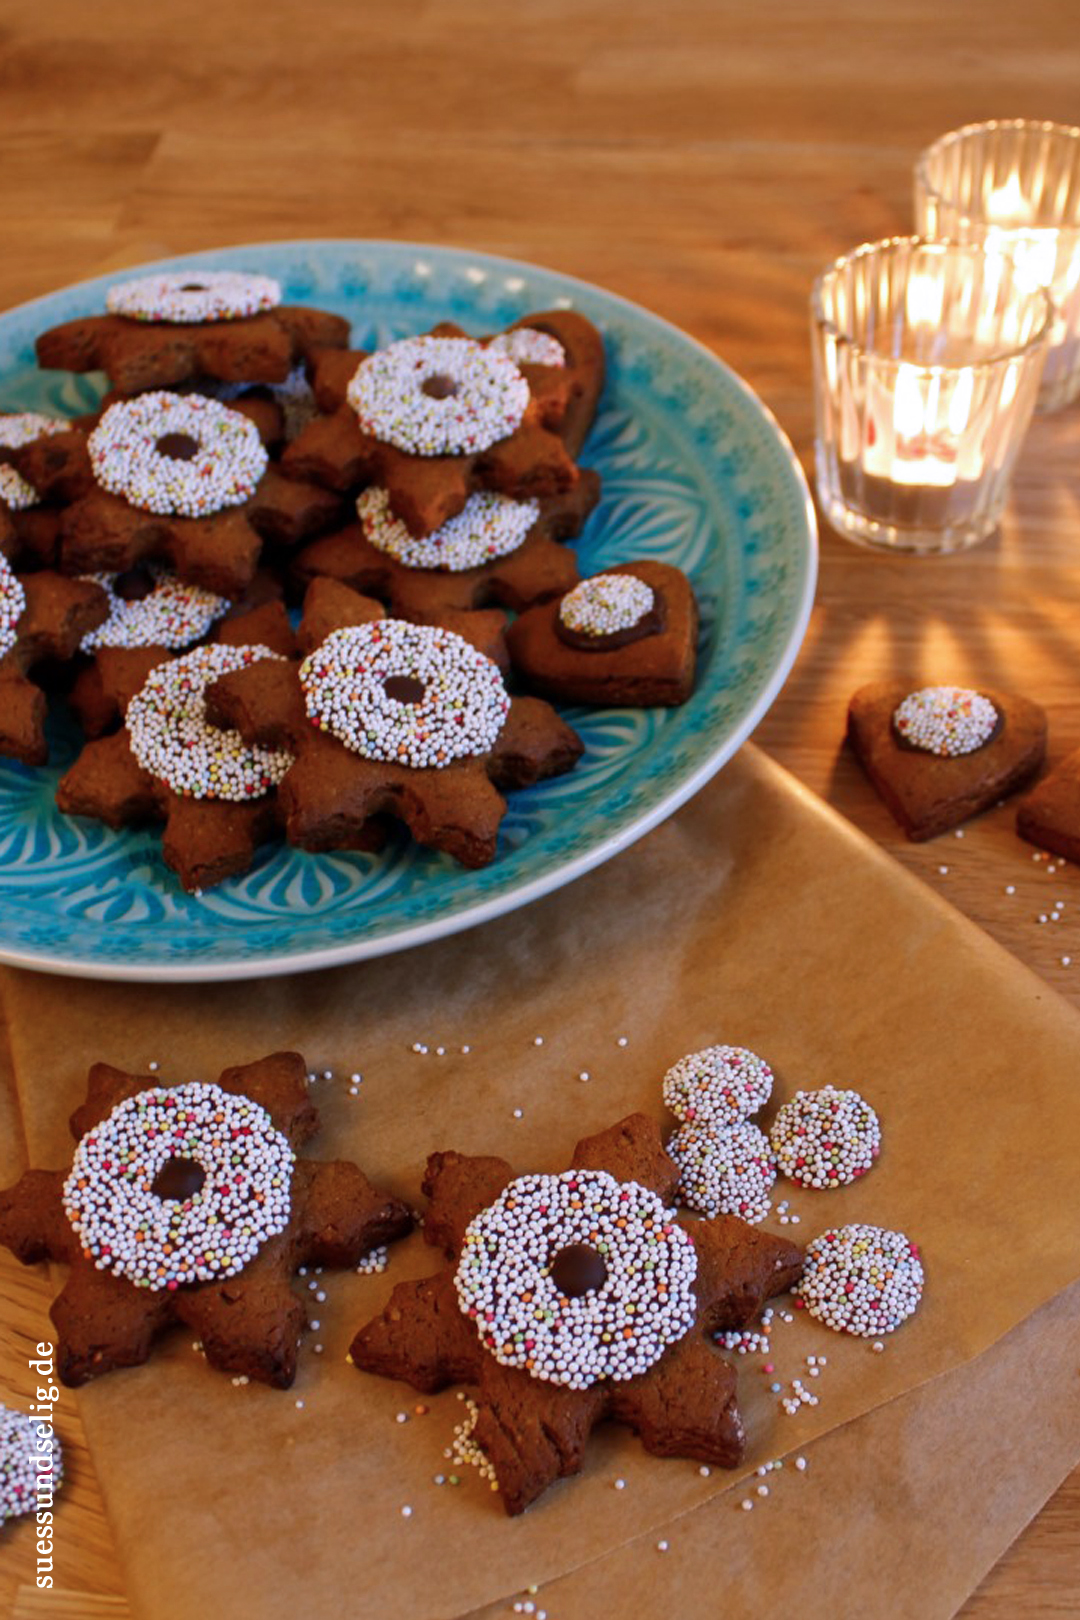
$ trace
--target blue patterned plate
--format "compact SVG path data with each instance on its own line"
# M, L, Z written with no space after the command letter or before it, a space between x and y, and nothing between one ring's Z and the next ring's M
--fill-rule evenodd
M192 266L259 270L281 279L287 302L325 306L352 318L354 343L367 349L451 318L480 335L535 309L572 305L600 326L606 340L610 378L583 458L603 475L603 498L579 545L583 572L643 556L675 563L690 575L702 607L699 673L694 697L679 710L565 710L587 747L573 774L511 796L495 862L475 872L400 838L380 854L307 855L281 847L265 849L249 874L197 897L186 896L162 860L154 831L122 833L60 816L53 802L55 783L79 746L74 731L55 721L50 767L38 771L0 760L0 960L21 966L102 978L173 981L238 978L321 967L418 945L528 903L622 851L696 792L745 740L778 694L805 633L816 579L816 530L808 489L790 447L772 418L745 384L705 349L658 317L590 285L514 261L393 242L319 241L264 244L198 254L145 268ZM69 288L0 316L0 408L78 412L96 404L102 379L36 371L33 338L48 325L100 310L114 275Z

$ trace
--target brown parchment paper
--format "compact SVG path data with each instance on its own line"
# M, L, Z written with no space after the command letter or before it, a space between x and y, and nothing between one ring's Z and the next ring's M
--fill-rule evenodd
M213 1078L222 1066L287 1044L337 1077L316 1087L325 1125L315 1151L354 1155L372 1175L415 1199L424 1156L434 1146L504 1154L522 1169L561 1167L577 1138L640 1106L661 1116L659 1077L678 1055L716 1039L763 1050L779 1073L777 1100L830 1081L857 1085L879 1108L886 1140L879 1166L858 1186L827 1195L787 1192L804 1240L826 1225L860 1218L904 1229L923 1246L929 1284L922 1311L880 1354L801 1318L775 1328L772 1357L781 1382L804 1376L806 1355L827 1353L817 1406L782 1415L753 1357L739 1361L752 1469L974 1358L1078 1276L1080 1107L1074 1081L1080 1019L1042 984L753 750L747 751L679 815L620 858L555 897L469 934L401 956L320 975L217 988L103 986L14 973L4 980L14 1064L33 1163L62 1164L70 1150L65 1124L93 1057L138 1069L155 1058L167 1076ZM149 1367L100 1381L80 1401L137 1612L178 1617L228 1595L232 1613L266 1616L308 1611L430 1617L457 1614L580 1567L696 1508L730 1484L730 1476L648 1458L622 1430L597 1435L584 1476L556 1488L514 1524L474 1479L456 1490L431 1484L461 1409L451 1392L403 1425L417 1398L404 1387L359 1375L342 1362L350 1336L399 1278L435 1268L416 1238L395 1248L388 1277L324 1277L316 1314L324 1355L307 1354L293 1394L230 1386L176 1338ZM348 1097L348 1074L363 1071L359 1098Z

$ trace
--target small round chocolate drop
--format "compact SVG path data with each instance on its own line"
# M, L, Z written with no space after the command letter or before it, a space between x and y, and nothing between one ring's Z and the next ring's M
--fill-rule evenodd
M597 1250L586 1244L572 1244L559 1249L552 1259L549 1270L552 1280L562 1295L568 1298L578 1298L601 1287L607 1278L608 1272L603 1258Z
M456 396L459 390L458 383L450 376L446 374L433 374L425 379L421 386L421 391L429 397L439 400Z
M206 1173L202 1165L192 1159L184 1157L170 1157L158 1172L151 1186L153 1194L163 1200L186 1201L200 1191L206 1179Z
M425 693L424 683L416 677L407 675L390 675L384 681L384 691L389 698L404 704L417 704L423 700Z
M144 566L136 565L116 575L112 586L113 594L121 600L127 602L143 600L155 590L155 582L153 574Z
M155 450L160 454L171 459L185 461L193 459L200 449L199 441L189 434L178 432L164 434L155 441Z
M182 292L199 292L207 290L206 284L197 282L191 282L182 285L179 290Z

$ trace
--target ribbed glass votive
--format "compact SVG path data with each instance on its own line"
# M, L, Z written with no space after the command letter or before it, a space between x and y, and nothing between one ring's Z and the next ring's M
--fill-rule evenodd
M1014 259L976 247L897 238L864 246L840 259L815 282L810 299L815 382L817 488L826 518L842 534L863 543L912 552L950 552L968 547L991 533L999 522L1016 458L1034 408L1051 320L1051 306L1044 290L1017 276Z
M921 154L914 173L916 229L922 237L982 243L1015 254L1019 275L1048 289L1056 309L1038 403L1039 409L1054 410L1080 394L1080 128L1023 119L969 125L943 136Z

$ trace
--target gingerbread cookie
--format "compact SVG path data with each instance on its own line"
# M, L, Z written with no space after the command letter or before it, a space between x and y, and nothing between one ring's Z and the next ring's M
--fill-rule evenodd
M49 1259L69 1265L69 1275L50 1312L58 1334L57 1369L62 1382L76 1387L105 1372L146 1362L155 1339L178 1322L197 1335L208 1363L221 1370L286 1389L293 1381L306 1312L288 1282L301 1265L354 1266L365 1254L410 1230L412 1215L401 1201L373 1187L355 1164L302 1158L297 1151L318 1129L318 1115L308 1095L305 1060L296 1053L278 1052L251 1064L224 1070L216 1084L162 1081L158 1075L135 1075L100 1063L90 1068L87 1100L70 1119L77 1146L70 1171L31 1170L0 1196L0 1239L24 1264Z
M59 528L59 506L88 492L93 483L84 430L65 419L34 412L0 413L0 551L20 570L48 567L56 565Z
M709 1340L709 1334L746 1326L769 1298L796 1283L803 1269L800 1249L727 1215L684 1228L670 1208L678 1175L653 1121L634 1114L608 1130L577 1144L568 1173L517 1178L506 1160L437 1153L429 1159L423 1189L430 1200L424 1236L455 1262L432 1277L398 1285L383 1312L357 1333L350 1350L357 1368L406 1381L425 1393L462 1381L479 1386L473 1441L484 1451L509 1514L520 1513L558 1478L580 1471L590 1431L604 1417L632 1426L649 1452L734 1467L743 1455L745 1437L735 1398L736 1374Z
M241 595L253 579L264 539L291 546L333 525L340 515L340 501L322 489L283 478L270 465L256 426L247 415L200 396L157 392L110 406L90 436L88 446L96 484L94 491L66 507L59 526L63 569L75 573L122 572L145 560L167 561L182 580L227 598Z
M1024 839L1067 860L1080 862L1080 749L1065 756L1017 807L1017 832Z
M363 605L363 618L322 634L297 671L287 666L242 671L216 682L208 696L208 714L253 744L289 750L296 758L278 790L290 843L314 851L356 847L372 816L385 814L404 822L417 842L446 851L466 866L483 866L492 860L506 803L498 787L522 787L571 769L583 750L580 740L547 704L531 697L510 699L496 663L465 636L483 632L469 622L483 615L463 615L462 633L372 616L370 603L330 581L313 583L333 588L338 600ZM299 631L302 644L313 645L311 596ZM328 631L324 615L318 632Z
M540 603L524 612L507 633L512 664L532 689L556 701L630 707L683 704L691 694L696 663L698 613L693 591L685 575L671 565L645 560L618 565L579 583L558 600Z
M155 649L110 649L111 659L98 664L103 677L115 671L118 688L107 694L124 714L124 729L90 741L57 786L57 805L66 814L88 816L116 829L164 821L162 854L187 889L198 891L248 870L258 846L280 831L280 814L275 789L292 761L286 752L246 746L238 736L206 722L205 690L221 673L279 657L266 647L211 645L153 665L134 694L129 690L140 663L158 656Z
M129 395L205 376L229 383L284 383L299 363L308 361L318 349L343 347L348 341L349 323L340 316L316 309L282 305L280 286L268 277L216 271L188 270L141 277L110 288L106 298L108 313L67 322L46 331L37 339L36 350L40 366L79 372L103 370L116 390Z
M362 357L346 387L346 403L309 426L285 452L282 465L288 471L341 491L375 483L386 491L391 511L416 538L431 535L462 510L470 495L483 488L523 501L567 493L580 475L560 430L574 402L588 401L589 419L603 379L603 345L591 324L567 311L536 318L565 332L565 346L555 331L548 339L564 351L564 365L519 366L496 340L476 341L449 325ZM577 449L583 435L577 415L571 439ZM554 387L541 379L554 375Z
M358 523L321 538L296 553L290 575L303 584L324 575L386 601L393 616L426 623L447 622L443 615L496 605L518 612L533 602L567 591L579 578L576 557L562 542L575 536L599 498L599 478L586 468L569 494L522 502L484 490L471 495L462 510L432 535L417 540L392 513L385 490L371 485L357 500Z
M849 708L847 736L853 750L886 806L911 840L920 841L936 836L992 805L1032 777L1042 764L1046 743L1046 716L1040 707L1018 695L948 686L917 689L894 680L866 685L854 694Z
M70 579L48 570L18 577L0 553L0 753L34 766L44 764L49 756L44 728L47 709L45 694L33 678L33 671L45 661L71 659L83 638L108 617L106 595L95 583Z

